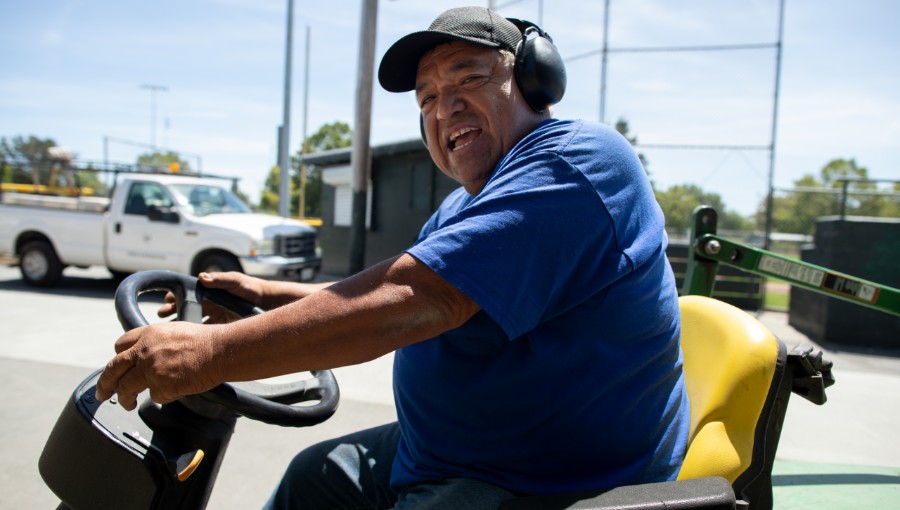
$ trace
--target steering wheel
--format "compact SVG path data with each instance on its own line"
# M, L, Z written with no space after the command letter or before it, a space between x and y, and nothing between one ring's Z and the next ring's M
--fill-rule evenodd
M314 425L329 419L336 410L339 399L339 389L331 370L311 372L313 378L282 384L269 384L258 382L222 384L198 396L249 418L271 424L297 427ZM126 331L149 324L138 306L138 296L146 292L157 291L171 291L176 299L176 320L181 320L202 323L202 302L205 298L243 317L264 313L261 309L249 302L220 289L206 289L195 277L170 271L155 270L134 273L122 281L115 294L115 306L120 323ZM314 405L294 406L290 404L319 400Z

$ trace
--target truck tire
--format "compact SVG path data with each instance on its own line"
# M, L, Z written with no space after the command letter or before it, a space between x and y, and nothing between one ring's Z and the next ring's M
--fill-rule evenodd
M19 267L23 280L29 285L41 287L49 287L55 285L62 277L63 266L54 249L47 241L38 240L25 243L19 254Z
M243 272L239 262L232 256L224 253L214 253L204 257L201 262L197 267L198 269L197 273L204 272L225 272L232 271Z

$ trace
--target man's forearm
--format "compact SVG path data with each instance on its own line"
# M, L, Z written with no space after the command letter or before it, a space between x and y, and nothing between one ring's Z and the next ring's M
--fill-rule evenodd
M308 370L333 368L369 361L401 347L430 338L462 324L480 309L474 302L410 255L403 255L264 314L226 325L212 326L220 329L213 334L222 342L219 364L222 377L228 380L249 380Z
M265 285L265 295L260 304L264 309L269 310L280 307L306 297L310 295L334 284L336 282L303 283L284 281L267 281Z

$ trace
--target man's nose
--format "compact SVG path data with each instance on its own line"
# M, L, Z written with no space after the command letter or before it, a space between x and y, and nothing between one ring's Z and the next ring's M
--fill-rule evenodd
M465 109L465 103L458 93L452 91L448 91L440 95L438 99L437 110L436 115L439 120L446 120L451 118L456 113Z

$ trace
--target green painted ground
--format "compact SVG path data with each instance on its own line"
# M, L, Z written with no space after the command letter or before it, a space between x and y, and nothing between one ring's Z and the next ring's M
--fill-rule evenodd
M856 509L900 509L900 468L878 467L850 465L809 463L777 460L774 465L773 476L774 508L794 510L813 509L819 510Z

